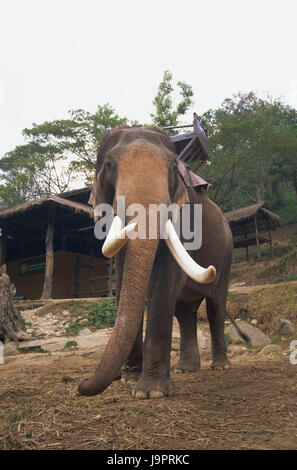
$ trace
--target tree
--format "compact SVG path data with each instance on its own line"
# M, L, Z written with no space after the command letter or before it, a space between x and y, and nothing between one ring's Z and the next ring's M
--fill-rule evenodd
M16 293L15 288L6 272L6 266L2 265L0 268L0 341L4 342L10 339L15 341L22 340L30 339L27 335L20 330L19 324L20 314L13 304L13 301Z
M94 114L88 112L81 109L68 112L71 118L62 120L56 120L37 125L33 124L32 128L24 129L23 133L27 140L25 145L19 146L6 154L0 161L1 181L0 188L1 207L9 207L21 202L41 197L46 194L62 193L76 186L81 186L89 182L95 164L97 147L105 134L114 127L128 123L126 118L121 118L109 104L98 106Z
M295 187L296 171L297 137L297 111L278 100L269 98L261 100L253 92L246 94L238 94L229 99L225 100L220 108L216 110L210 110L201 117L207 127L211 152L211 164L201 169L201 175L212 183L211 197L225 210L231 210L263 200L268 201L272 208L277 209L282 206L284 192L281 188L286 184L286 189Z
M172 95L174 90L172 83L173 75L167 69L164 73L163 78L159 85L157 94L153 101L155 108L155 112L151 116L155 125L161 127L169 127L178 125L178 119L188 111L193 104L192 98L193 94L192 87L184 82L179 81L177 84L181 98L177 105L174 108ZM169 133L173 134L177 132L172 131Z

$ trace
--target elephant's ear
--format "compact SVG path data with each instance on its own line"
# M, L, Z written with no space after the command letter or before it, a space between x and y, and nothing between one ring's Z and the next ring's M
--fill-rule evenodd
M96 193L96 181L94 180L91 187L90 198L89 196L88 204L90 205L94 208L96 205L96 198L97 200Z
M190 202L189 199L187 188L181 176L178 174L177 180L178 180L177 188L176 191L173 203L174 202L181 207L184 204L186 204Z
M118 132L114 137L113 134L114 132L120 129L120 127L114 129L104 136L97 150L96 160L95 173L93 180L93 183L91 187L91 192L90 197L88 203L95 208L99 203L106 202L105 198L102 193L103 191L100 186L102 185L100 182L100 173L102 169L104 162L106 154L118 141L119 137L117 136ZM110 198L107 198L109 202L110 204Z
M171 175L169 181L169 189L172 203L176 203L180 208L183 204L190 203L187 188L181 172L179 162L177 158L176 160L175 171Z

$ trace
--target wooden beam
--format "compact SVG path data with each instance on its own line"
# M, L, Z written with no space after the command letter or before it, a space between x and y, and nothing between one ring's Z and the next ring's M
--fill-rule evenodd
M1 230L2 232L0 240L0 266L5 265L7 246L7 234L8 236L7 230L5 226L1 226Z
M189 124L185 125L172 126L166 127L162 127L163 130L167 130L176 129L186 128L193 127L193 124Z
M49 206L48 219L48 223L45 242L46 246L46 261L45 272L43 294L42 292L41 300L51 299L52 295L53 274L54 262L54 248L53 244L54 238L55 214L55 210L54 206Z

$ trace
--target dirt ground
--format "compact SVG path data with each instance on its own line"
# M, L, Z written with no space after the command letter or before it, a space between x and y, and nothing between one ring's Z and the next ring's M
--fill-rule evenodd
M131 385L116 381L101 395L92 398L76 396L77 383L84 377L90 376L97 363L96 358L74 356L71 352L51 354L31 354L8 357L6 363L1 366L0 403L0 449L210 449L296 449L297 441L297 365L291 365L287 354L282 351L276 355L260 356L256 351L231 345L229 351L233 367L225 371L213 371L208 368L209 361L203 360L201 370L196 374L174 375L175 391L173 396L157 400L134 400L131 395Z
M281 258L235 263L232 268L233 274L229 289L228 310L233 317L256 323L257 327L270 336L272 343L279 346L276 352L265 355L259 354L259 349L236 344L228 344L228 353L233 367L225 371L213 371L209 369L210 356L203 354L201 371L194 374L172 375L176 390L172 396L156 400L135 400L131 394L131 385L115 381L102 395L94 397L81 397L76 394L78 382L83 378L91 376L98 363L100 353L97 349L81 354L74 350L45 353L16 354L5 358L5 364L0 366L0 449L78 449L131 450L244 449L297 449L297 366L289 362L289 345L292 340L297 340L297 281L268 284L275 275L286 276L296 272L295 252L285 258L280 272L278 264ZM78 303L70 300L50 303L28 302L23 304L24 318L33 337L54 337L66 334L70 323L82 315L96 299L84 299ZM289 319L295 326L296 334L290 337L280 337L277 333L279 319ZM208 331L204 304L198 314L198 325L204 332ZM286 239L281 231L278 243L284 243L296 235L296 226L291 226ZM178 361L178 341L175 340L172 355L172 365Z

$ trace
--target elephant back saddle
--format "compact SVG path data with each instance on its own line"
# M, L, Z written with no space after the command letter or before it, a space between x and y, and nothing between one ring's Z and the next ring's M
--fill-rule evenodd
M201 177L195 173L186 168L186 166L182 160L180 160L177 156L177 160L178 168L180 172L187 187L192 187L198 189L202 189L209 190L211 186L208 182L207 182Z
M209 183L192 171L186 167L190 166L192 170L196 171L204 162L209 160L210 154L206 131L199 121L196 113L193 114L193 124L185 127L193 127L193 131L171 136L170 138L174 146L179 170L187 187L193 187L198 189L202 188L208 190L211 186ZM176 129L176 127L165 128L168 129Z

